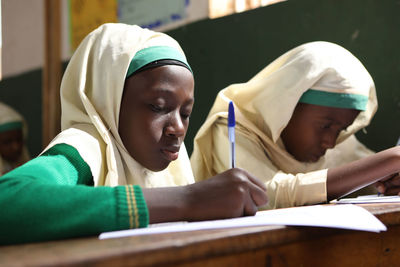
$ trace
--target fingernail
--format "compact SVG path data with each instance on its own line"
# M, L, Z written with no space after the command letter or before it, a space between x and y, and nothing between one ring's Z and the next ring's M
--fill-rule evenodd
M377 188L378 192L383 193L384 193L384 186L381 185L377 186Z

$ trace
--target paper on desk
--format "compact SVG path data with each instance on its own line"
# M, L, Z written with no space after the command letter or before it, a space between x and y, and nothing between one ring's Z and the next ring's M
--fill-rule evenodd
M229 228L272 225L310 226L340 228L346 229L368 231L375 232L386 231L386 226L382 223L372 214L363 208L353 205L336 205L328 206L317 205L310 206L280 209L257 212L256 216L250 216L230 219L195 222L179 223L175 223L146 228L107 232L100 234L99 239L115 238L120 237L178 232Z
M399 202L400 204L400 196L386 196L370 195L367 195L363 196L359 196L355 198L344 198L337 200L331 201L331 203L340 204L358 204L379 203L392 203Z

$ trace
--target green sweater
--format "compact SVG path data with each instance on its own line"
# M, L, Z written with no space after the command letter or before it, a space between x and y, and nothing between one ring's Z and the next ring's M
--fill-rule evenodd
M148 211L140 186L132 185L112 187L93 187L93 178L89 167L74 147L64 144L58 144L48 150L40 156L6 174L0 178L0 244L9 244L60 239L84 236L93 236L105 231L109 231L133 228L144 227L148 226Z

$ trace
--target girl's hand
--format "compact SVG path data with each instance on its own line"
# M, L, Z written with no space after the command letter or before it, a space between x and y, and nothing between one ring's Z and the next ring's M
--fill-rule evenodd
M268 200L266 193L266 188L261 181L244 170L239 168L235 168L226 171L204 181L198 182L187 186L187 200L188 220L204 220L236 217L250 215L254 215L257 211L259 206L265 205Z
M257 212L258 207L267 203L266 187L256 178L244 170L238 168L234 168L219 174L206 180L185 186L150 188L142 188L149 212L149 219L150 223L155 223L175 221L194 221L220 219L237 217L249 215L253 215Z
M379 193L387 195L400 195L400 177L399 173L395 173L395 174L390 175L377 182L375 185Z

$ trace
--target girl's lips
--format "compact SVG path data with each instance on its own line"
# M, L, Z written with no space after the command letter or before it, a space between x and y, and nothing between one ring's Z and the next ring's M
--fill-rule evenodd
M325 155L325 152L321 153L315 154L311 156L311 161L314 162L318 161L321 157Z
M164 155L165 155L168 160L173 161L177 159L179 155L179 151L172 151L167 149L163 149L161 150Z
M313 155L312 155L310 159L310 162L315 162L319 160L319 156Z

